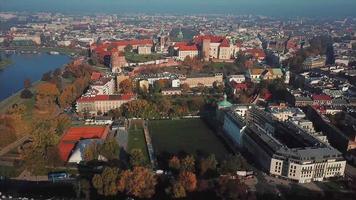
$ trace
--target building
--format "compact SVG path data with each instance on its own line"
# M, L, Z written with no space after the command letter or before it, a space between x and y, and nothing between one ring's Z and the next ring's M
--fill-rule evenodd
M321 95L314 94L313 96L312 94L313 105L320 106L324 106L331 105L332 103L332 98L329 96L325 94L319 94Z
M126 66L128 64L126 60L125 56L123 52L113 51L112 56L111 54L110 65L111 69L113 73L118 73L122 72L122 68Z
M266 57L266 55L264 51L262 50L264 49L254 48L252 49L247 49L245 52L246 55L250 55L254 58L259 61L263 61Z
M180 79L175 79L171 80L171 86L172 88L176 88L180 87L181 83Z
M193 41L193 43L197 45L200 52L200 57L207 61L216 59L219 60L229 60L235 57L235 56L239 49L237 45L232 44L230 40L225 36L209 35L197 35L199 36L194 36Z
M151 51L151 50L153 46L154 45L153 40L147 39L143 39L139 40L129 40L109 41L105 41L101 43L93 43L90 47L89 49L91 57L108 66L110 65L110 63L111 57L114 52L123 52L125 51L125 47L130 46L132 47L132 50L138 53L146 54ZM140 52L139 50L140 47Z
M282 121L286 121L293 118L294 119L301 119L306 117L306 116L300 108L288 107L284 105L276 107L271 107L270 105L269 110L270 112L277 120Z
M313 100L310 97L306 96L293 96L292 98L292 102L291 104L296 106L297 107L303 107L308 106L313 104Z
M326 63L326 57L324 56L317 56L315 57L309 57L304 61L303 65L303 69L306 70L312 69L325 67Z
M79 127L72 127L64 133L60 140L58 147L60 156L63 161L68 161L78 143L82 143L83 144L81 141L89 139L94 139L103 141L107 138L109 131L109 127L107 126L81 126ZM80 159L73 159L72 157L72 161L76 162ZM80 158L82 159L83 157L83 152L82 150ZM84 145L79 145L82 146Z
M91 84L90 88L96 92L93 92L97 95L110 95L114 94L115 90L115 81L113 78L105 77L104 78L100 78L100 79L95 81Z
M15 41L30 41L37 45L40 45L41 43L41 37L38 35L33 35L21 34L17 34L13 36L12 40Z
M142 46L138 46L137 50L138 52L138 54L143 55L147 55L152 53L152 46L150 45L146 45Z
M242 117L236 112L235 112L231 109L227 110L226 110L224 114L223 126L223 130L228 139L229 139L235 148L242 148L242 136L246 127L246 125Z
M179 60L184 60L188 55L192 58L198 56L206 61L213 60L227 61L233 59L240 48L239 45L234 45L226 36L208 35L198 35L194 36L193 40L189 42L178 42L173 45L173 54L176 54Z
M259 82L262 80L271 80L283 78L283 73L281 69L277 68L268 68L264 69L260 68L253 68L248 70L248 77L254 82Z
M84 96L78 99L76 103L76 106L77 112L82 113L88 113L94 115L95 115L100 112L105 113L111 110L118 108L123 104L133 100L136 98L133 94L127 94L125 95L102 95Z
M305 183L315 181L322 181L327 178L344 176L346 163L341 153L332 147L321 142L291 122L278 122L272 115L253 106L247 113L246 121L248 125L242 136L242 141L243 147L253 155L255 159L265 171L272 175L290 179L300 183Z
M188 57L193 58L198 57L199 53L197 47L194 45L188 46L188 45L186 46L180 46L178 49L178 59L183 61L185 59Z
M181 84L185 84L189 85L190 88L199 87L213 87L214 83L219 84L223 84L223 74L221 73L216 73L218 74L210 75L202 75L204 74L195 75L187 77L181 77Z
M237 83L242 83L246 81L245 75L241 74L237 74L239 75L231 75L227 77L228 81L229 82L235 81L233 82Z
M314 126L312 122L306 119L291 119L290 121L307 132L307 133L311 135L320 141L326 144L329 144L329 142L326 135L325 135L321 132L316 132L314 128Z
M177 88L179 89L175 88L171 88L167 89L163 89L161 90L161 94L164 96L170 96L181 95L182 93L181 89Z
M148 90L149 89L149 85L150 85L148 80L143 80L145 79L139 81L139 88L143 90Z

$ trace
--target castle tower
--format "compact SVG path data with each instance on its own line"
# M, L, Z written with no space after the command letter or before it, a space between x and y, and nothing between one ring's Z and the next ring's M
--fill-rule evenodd
M114 51L113 50L111 57L111 68L113 73L120 73L122 71L122 67L124 67L127 63L126 58L125 60L125 56L122 52Z
M205 39L203 40L202 49L202 57L204 60L205 61L209 61L210 55L210 39Z

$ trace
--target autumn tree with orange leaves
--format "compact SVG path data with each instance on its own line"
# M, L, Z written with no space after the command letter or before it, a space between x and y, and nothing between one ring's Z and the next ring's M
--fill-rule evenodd
M157 180L153 172L149 169L142 167L134 167L134 169L132 170L126 170L121 173L117 184L118 190L127 194L127 195L131 195L140 198L151 198L155 193L155 187L157 183Z

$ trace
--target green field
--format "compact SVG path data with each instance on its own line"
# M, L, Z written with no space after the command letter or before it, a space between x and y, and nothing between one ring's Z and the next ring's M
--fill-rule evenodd
M201 152L205 154L214 154L219 159L223 159L229 153L218 137L216 136L212 130L208 128L204 122L200 119L183 119L181 120L170 120L150 121L149 124L150 135L151 135L154 148L156 153L168 152L169 153L178 153L182 151L192 154L197 154L197 152Z
M142 124L138 123L133 123L130 128L129 130L128 139L128 153L129 153L134 149L141 149L146 159L146 162L149 162L149 157L148 155L146 143L143 129Z

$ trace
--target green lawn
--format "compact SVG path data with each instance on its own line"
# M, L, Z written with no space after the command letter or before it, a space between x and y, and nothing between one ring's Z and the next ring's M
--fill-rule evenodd
M146 143L144 133L142 126L142 125L135 123L133 124L132 124L129 130L128 141L128 153L129 153L134 149L141 149L146 159L146 162L149 162L149 157L148 155Z
M208 128L204 122L200 119L183 119L181 120L170 120L150 121L149 125L150 133L155 151L158 153L162 152L177 153L183 151L187 153L196 154L197 152L201 152L205 154L214 154L219 159L223 159L229 153L218 137L216 136L212 130Z
M19 176L21 172L19 168L15 167L7 166L0 166L0 176L11 177L15 177Z

